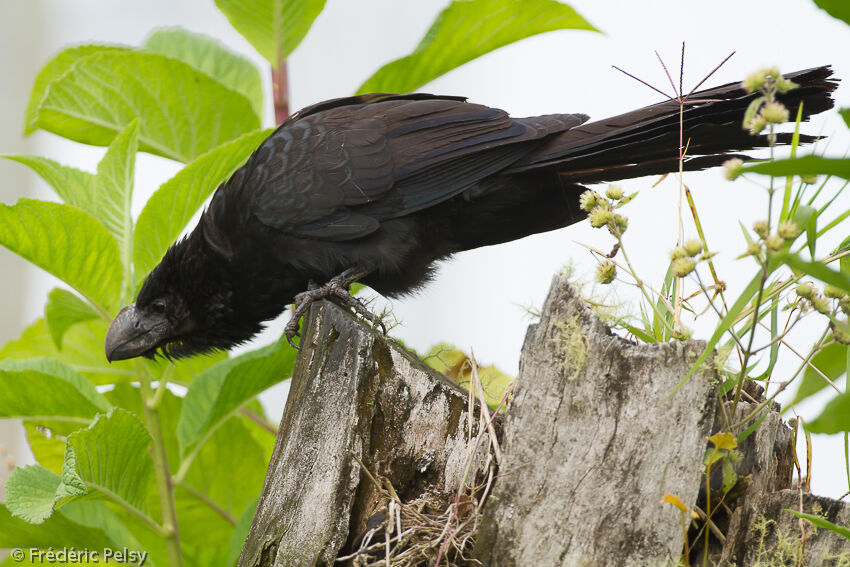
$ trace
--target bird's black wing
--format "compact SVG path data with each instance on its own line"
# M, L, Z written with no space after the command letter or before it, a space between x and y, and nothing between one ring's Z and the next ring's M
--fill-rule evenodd
M406 215L448 199L484 178L511 165L548 136L580 124L587 118L582 115L562 115L514 120L502 110L464 102L462 98L421 94L405 95L378 95L336 99L305 109L283 124L260 146L245 165L240 184L249 204L249 213L270 228L300 236L328 240L346 240L364 236L378 229L380 221Z

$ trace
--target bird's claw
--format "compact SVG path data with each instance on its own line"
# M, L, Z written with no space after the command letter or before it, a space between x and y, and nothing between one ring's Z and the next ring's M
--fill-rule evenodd
M351 284L370 272L351 268L332 278L325 284L317 287L311 282L311 288L294 296L294 307L292 316L284 329L287 340L294 348L300 349L294 342L292 337L299 336L298 327L300 319L307 311L310 305L317 300L326 298L334 300L341 305L352 309L363 318L381 327L384 335L388 332L381 319L366 308L361 301L350 295L348 289Z

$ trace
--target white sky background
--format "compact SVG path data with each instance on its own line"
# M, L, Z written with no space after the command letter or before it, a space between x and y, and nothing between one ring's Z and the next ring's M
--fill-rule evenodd
M777 64L784 72L831 63L839 77L850 78L850 30L813 6L810 0L775 0L771 2L646 0L573 0L572 5L606 35L577 31L552 32L514 44L466 65L422 88L429 92L466 95L473 101L503 108L517 116L562 112L584 112L597 119L661 100L657 94L610 68L620 66L667 91L670 87L652 51L657 49L671 68L677 69L682 40L687 41L685 80L686 91L734 49L737 53L705 86L739 80L760 67ZM420 351L443 340L474 351L480 363L494 363L508 373L517 373L520 349L529 321L522 306L541 306L554 272L572 261L578 276L591 281L595 262L574 240L610 250L612 237L584 224L509 244L460 254L441 268L437 280L415 297L391 302L395 315L404 323L392 333ZM69 44L96 41L137 45L156 27L178 25L217 37L267 71L264 62L216 9L212 0L148 0L139 3L110 0L0 0L0 77L0 153L34 153L92 171L103 152L39 132L25 140L20 135L23 112L34 77L49 56ZM330 0L308 36L289 60L293 110L320 100L350 94L380 65L412 51L447 0ZM726 182L719 170L686 176L717 259L720 275L734 292L750 279L756 270L751 260L733 261L746 248L737 225L766 217L766 192L748 181ZM627 191L642 190L639 196L623 210L631 221L625 244L644 278L656 286L661 282L677 232L678 185L672 177L652 189L653 178L623 184ZM57 282L5 250L0 250L0 308L6 317L0 338L8 340L41 315L46 294ZM840 438L816 439L813 485L816 492L837 497L847 490ZM55 199L49 188L20 165L0 159L0 178L15 185L0 187L0 197L10 203L21 195ZM179 168L167 160L140 153L137 163L135 207L139 212L149 195ZM828 154L843 155L850 147L850 137L834 111L803 128L809 133L830 135ZM274 420L281 415L285 387L264 398ZM845 85L836 92L839 103L850 107L850 88ZM800 408L804 416L816 416L822 399ZM835 239L821 245L821 256L842 239L836 231ZM261 342L279 334L283 324L277 321ZM845 194L834 210L850 209L850 198ZM798 364L792 356L780 360L783 370ZM625 292L625 310L634 307L634 294ZM696 331L704 337L710 330L709 317ZM804 350L815 337L798 336ZM267 100L266 126L272 123L271 105ZM685 235L696 235L689 223Z

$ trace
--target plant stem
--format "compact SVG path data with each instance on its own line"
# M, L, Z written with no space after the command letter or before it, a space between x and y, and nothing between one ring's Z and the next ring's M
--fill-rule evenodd
M139 379L144 415L148 430L153 440L152 455L156 480L159 494L162 519L162 527L165 533L165 541L169 558L169 567L182 567L182 559L173 486L169 470L162 430L157 405L153 403L153 396L149 375L146 368L137 362L137 372ZM162 381L166 381L167 377L163 374Z
M276 124L280 124L289 117L290 113L289 108L289 93L288 76L287 61L282 59L278 67L272 67L273 100Z

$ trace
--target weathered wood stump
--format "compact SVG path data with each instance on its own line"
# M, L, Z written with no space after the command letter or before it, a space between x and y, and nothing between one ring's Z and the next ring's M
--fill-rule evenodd
M665 493L673 494L692 510L704 505L706 437L718 431L731 408L719 399L717 378L710 363L686 382L681 381L705 346L695 342L637 345L611 333L560 275L554 281L539 322L528 329L514 396L501 424L502 460L483 514L471 514L478 531L471 564L552 567L676 565L685 546L679 511L659 501ZM427 498L450 508L462 483L494 469L466 424L480 419L480 409L469 402L467 393L409 353L336 306L324 302L314 306L308 318L279 434L257 511L239 566L328 566L352 551L374 513L388 510L386 494L375 483L387 482L402 503ZM709 543L709 558L718 565L798 565L777 554L791 549L813 566L850 564L850 546L844 538L809 525L804 537L797 519L783 510L800 509L846 525L850 515L844 504L790 490L793 455L790 432L773 407L739 449L738 483L721 504ZM701 519L690 528L690 549L701 565ZM739 404L736 420L756 408L758 391ZM440 557L442 566L463 564ZM433 554L419 564L433 564ZM374 557L358 564L377 564Z

